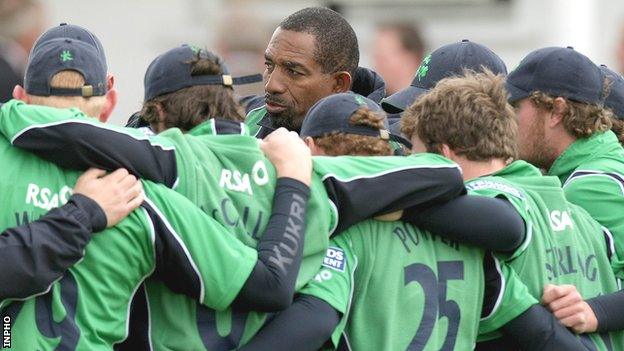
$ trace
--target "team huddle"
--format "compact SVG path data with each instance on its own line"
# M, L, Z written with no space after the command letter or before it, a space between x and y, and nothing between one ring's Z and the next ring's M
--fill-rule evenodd
M46 31L31 49L23 86L15 86L12 100L0 105L0 158L7 165L0 178L0 266L0 312L3 322L3 349L25 350L624 350L624 225L624 78L569 47L547 47L530 52L509 74L504 62L486 46L466 40L445 45L425 56L409 87L387 97L383 79L374 71L359 66L358 38L350 25L339 13L317 6L296 11L279 24L266 47L264 74L233 77L217 53L185 43L154 58L145 74L143 107L122 127L106 123L118 100L113 74L108 71L104 48L95 34L78 25L62 24ZM237 96L232 86L264 81L264 96Z

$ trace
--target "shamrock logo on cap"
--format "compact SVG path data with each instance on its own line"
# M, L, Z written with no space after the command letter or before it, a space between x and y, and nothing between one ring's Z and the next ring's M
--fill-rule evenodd
M429 64L431 59L431 55L429 53L423 60L416 74L418 78L419 81L428 74Z
M366 105L366 103L363 98L363 97L359 95L355 95L355 97L354 97L357 103L361 105Z
M68 50L63 50L61 54L60 53L60 58L62 62L70 61L73 60L73 56L71 52Z

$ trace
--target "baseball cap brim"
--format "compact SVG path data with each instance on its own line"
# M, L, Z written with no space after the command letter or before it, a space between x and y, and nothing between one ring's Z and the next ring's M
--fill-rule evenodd
M530 92L519 88L515 86L507 81L505 85L505 88L508 94L508 101L509 103L513 103L525 98L529 96Z
M410 86L402 90L383 99L381 104L382 109L388 113L401 113L405 110L421 95L427 92L428 90L412 86Z

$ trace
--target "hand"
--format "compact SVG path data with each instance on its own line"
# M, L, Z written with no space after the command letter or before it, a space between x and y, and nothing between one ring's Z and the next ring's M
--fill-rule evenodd
M296 132L289 131L284 128L279 128L260 141L260 148L275 167L277 172L278 177L288 177L296 179L309 186L311 182L312 163L310 150L300 138Z
M91 168L78 178L77 182L74 188L74 192L88 197L95 201L102 209L106 215L107 223L107 227L113 226L119 222L135 209L143 202L144 198L142 183L124 169L119 169L114 172L107 175L105 171L93 168Z
M575 286L571 285L560 285L560 286L548 284L544 289L542 299L542 305L549 309L561 323L572 330L577 333L588 333L597 331L598 322L594 313L590 306L584 301L582 297L578 292Z

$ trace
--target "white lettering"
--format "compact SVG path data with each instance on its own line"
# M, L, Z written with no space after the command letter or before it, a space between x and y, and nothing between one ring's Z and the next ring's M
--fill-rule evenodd
M550 214L550 224L554 231L562 231L569 227L571 229L573 229L573 224L570 216L567 211L563 211L553 210Z
M33 183L29 183L27 190L26 199L26 204L31 204L36 207L46 210L49 210L64 204L68 201L69 196L71 196L72 190L69 186L62 186L60 193L56 193L48 187L41 187Z
M247 173L243 173L238 170L234 170L222 169L219 186L228 190L248 193L249 195L253 195L253 191L250 178L253 178L254 184L261 186L267 184L269 181L269 176L265 164L261 161L257 161L254 165L252 171L252 176Z
M254 164L252 171L253 178L255 183L260 186L267 184L269 181L269 177L268 172L264 163L261 159Z
M36 197L39 192L39 188L36 184L30 183L28 186L27 190L26 199L26 204L32 204L37 207L38 207L38 203Z

